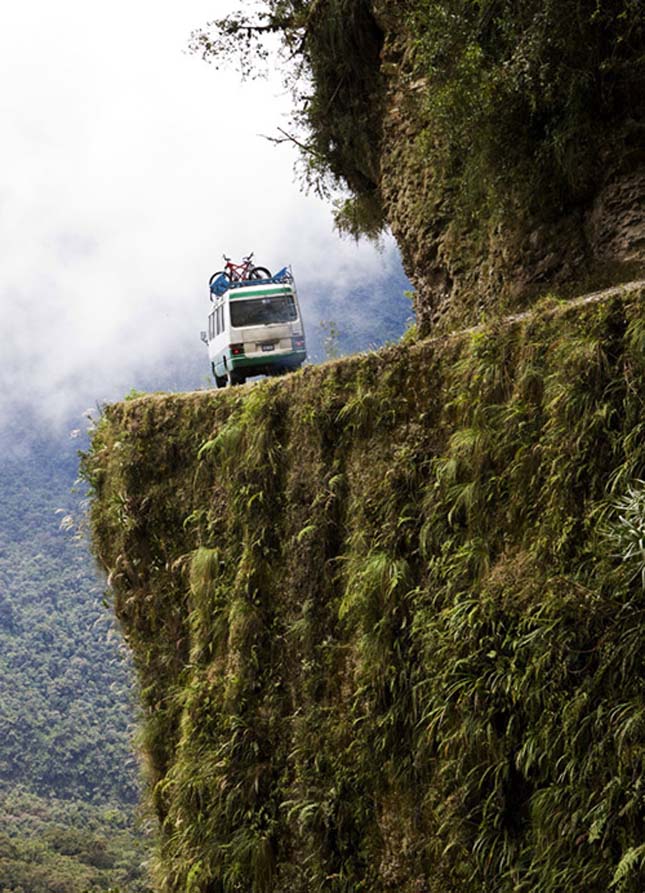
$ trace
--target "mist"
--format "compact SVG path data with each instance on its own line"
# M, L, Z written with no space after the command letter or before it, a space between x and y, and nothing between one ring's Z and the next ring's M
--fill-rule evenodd
M345 241L334 232L330 206L313 196L303 195L294 177L295 147L277 146L262 137L285 125L291 103L279 78L241 83L236 73L218 70L186 52L190 31L231 7L229 3L194 0L172 5L120 0L101 7L76 0L63 0L53 6L42 0L29 0L0 12L0 109L4 120L3 165L0 175L0 240L2 259L0 282L0 426L17 415L57 427L91 406L119 398L133 387L200 387L208 384L208 367L199 336L208 312L208 277L222 266L222 252L236 259L254 250L256 262L273 270L292 263L309 335L313 335L323 318L351 327L357 345L363 323L367 348L375 304L359 296L400 296L405 285L393 240L386 239L382 248Z

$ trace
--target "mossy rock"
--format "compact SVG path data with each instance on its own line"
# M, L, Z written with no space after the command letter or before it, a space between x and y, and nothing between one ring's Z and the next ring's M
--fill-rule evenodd
M635 289L574 305L553 301L514 322L338 361L234 391L142 397L106 408L83 466L94 491L91 519L95 552L110 575L114 604L139 671L150 794L160 819L159 889L166 891L463 891L575 890L640 892L644 886L643 763L645 753L643 556L637 547L643 524L645 350L644 291Z

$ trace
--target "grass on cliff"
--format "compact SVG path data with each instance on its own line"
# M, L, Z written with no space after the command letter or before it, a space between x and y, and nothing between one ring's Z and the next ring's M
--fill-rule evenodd
M516 202L528 204L545 203L557 214L586 198L608 175L635 157L638 127L645 111L643 102L645 25L639 0L622 0L607 5L590 0L523 0L519 3L503 0L481 3L446 0L410 4L411 66L416 76L427 79L422 102L425 118L424 152L434 174L435 189L444 196L451 192L456 200L455 210L486 218L508 208L517 213Z
M111 575L115 604L141 678L150 792L160 820L159 889L189 893L402 891L640 893L645 885L645 700L645 598L642 542L645 465L645 336L643 294L633 293L580 307L548 307L510 325L348 359L234 392L144 398L107 408L84 468L94 490L92 521L95 551Z

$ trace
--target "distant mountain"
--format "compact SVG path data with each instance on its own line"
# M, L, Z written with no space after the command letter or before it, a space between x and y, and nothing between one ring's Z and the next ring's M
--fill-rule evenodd
M76 451L68 446L62 451L59 443L34 445L27 456L5 461L0 468L1 511L0 516L0 781L19 782L42 794L131 802L137 797L131 740L133 719L127 693L131 685L129 668L102 603L102 589L84 544L74 541L70 511L79 519L79 496L70 493L76 474Z
M0 817L0 889L30 893L74 893L126 884L128 891L144 890L141 867L146 849L140 833L134 831L134 806L138 784L132 739L134 714L130 699L133 686L129 665L102 599L103 585L85 546L74 529L82 514L81 494L71 492L77 472L76 441L58 436L33 435L10 443L5 432L0 469Z
M411 287L402 269L398 267L389 280L379 280L374 284L368 282L346 294L340 293L337 288L332 295L319 292L303 297L302 304L305 321L309 362L316 363L326 359L329 345L329 322L333 323L338 353L344 355L375 349L390 341L398 341L413 320L411 299L406 294Z

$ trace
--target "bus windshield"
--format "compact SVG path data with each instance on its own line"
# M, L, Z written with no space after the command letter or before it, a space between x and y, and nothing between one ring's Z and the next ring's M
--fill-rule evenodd
M286 295L243 300L231 300L230 305L231 326L236 328L290 322L295 321L298 315L294 299L292 295Z

